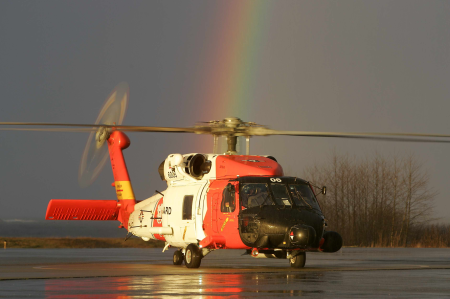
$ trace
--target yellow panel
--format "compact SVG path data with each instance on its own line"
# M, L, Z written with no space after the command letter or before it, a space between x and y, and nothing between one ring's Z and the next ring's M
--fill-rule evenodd
M135 198L133 190L130 181L115 181L115 186L117 198L119 200L134 200Z

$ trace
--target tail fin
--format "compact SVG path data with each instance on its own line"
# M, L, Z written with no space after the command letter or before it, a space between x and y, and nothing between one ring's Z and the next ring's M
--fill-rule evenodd
M117 220L121 222L120 227L124 227L128 229L128 222L130 214L134 211L134 207L136 203L134 194L123 155L122 150L127 148L130 144L130 140L123 132L117 131L113 131L108 139L108 147L114 179L114 183L112 184L115 188L118 201L114 200L64 200L54 199L50 201L47 209L46 220Z
M123 155L122 150L128 148L130 141L128 137L121 131L113 131L108 139L108 146L112 169L114 177L114 181L113 185L115 188L118 201L119 211L118 219L121 223L121 227L124 227L128 229L128 223L129 215L133 212L136 201Z

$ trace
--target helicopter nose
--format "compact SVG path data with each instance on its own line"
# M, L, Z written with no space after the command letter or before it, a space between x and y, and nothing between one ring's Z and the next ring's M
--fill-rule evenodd
M314 228L310 226L304 225L296 225L292 227L291 228L289 234L289 238L291 245L297 246L301 248L305 248L313 244L316 238L316 232Z

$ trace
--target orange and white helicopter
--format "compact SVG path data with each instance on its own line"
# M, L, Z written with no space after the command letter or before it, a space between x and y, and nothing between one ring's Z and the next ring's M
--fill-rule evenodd
M3 130L64 131L82 131L91 132L82 158L79 175L80 184L85 187L94 180L107 160L109 153L113 174L117 200L51 200L47 207L46 220L118 220L121 228L126 228L129 233L146 241L153 239L165 241L164 251L170 246L177 248L173 256L173 264L178 265L184 263L189 268L198 268L203 257L216 249L245 249L250 256L257 257L289 259L291 267L304 268L307 251L337 252L344 242L338 232L326 231L326 221L314 192L312 184L300 178L284 176L283 170L274 157L249 155L249 137L254 136L282 135L373 139L398 141L445 142L450 135L394 133L339 133L272 130L266 127L232 118L200 124L194 127L184 128L125 126L122 123L128 103L129 91L127 83L121 83L113 91L105 103L94 125L2 122ZM214 138L214 153L169 154L158 168L161 179L167 182L167 189L141 201L136 201L122 151L131 144L126 131L139 132L169 132L203 134L211 134ZM237 139L240 135L246 138L246 155L236 155ZM220 136L226 137L228 148L225 153L219 155L217 143ZM324 186L320 192L327 193Z

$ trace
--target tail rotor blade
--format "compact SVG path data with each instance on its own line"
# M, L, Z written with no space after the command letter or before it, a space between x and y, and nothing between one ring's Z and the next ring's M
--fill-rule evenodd
M107 99L101 109L94 126L95 131L92 131L87 141L80 163L78 180L81 187L83 188L88 186L93 183L100 173L104 166L108 158L108 150L106 142L109 136L109 129L115 125L121 125L125 115L128 104L129 96L129 88L127 83L123 82L116 86Z

